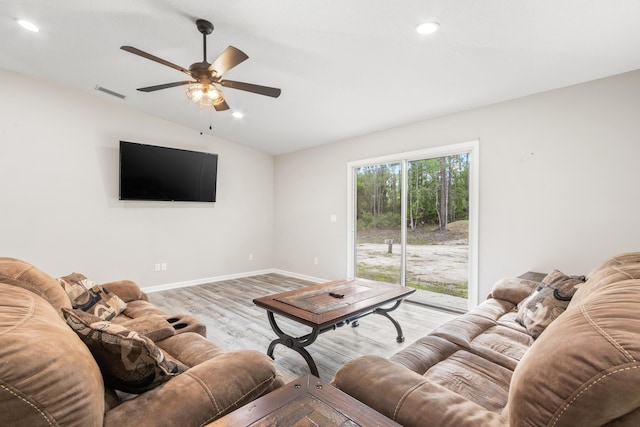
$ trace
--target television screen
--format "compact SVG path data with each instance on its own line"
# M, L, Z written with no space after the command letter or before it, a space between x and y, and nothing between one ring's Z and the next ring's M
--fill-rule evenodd
M210 153L200 152L120 141L120 200L188 201L199 202L216 202L217 166L218 155Z

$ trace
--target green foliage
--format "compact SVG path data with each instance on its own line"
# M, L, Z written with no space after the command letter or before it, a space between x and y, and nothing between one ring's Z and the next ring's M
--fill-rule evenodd
M373 226L374 220L374 216L372 212L365 211L365 212L360 213L357 220L358 222L358 227L361 227L366 229L374 227Z
M407 225L411 230L420 225L439 225L441 229L446 229L447 224L454 221L468 219L469 211L469 153L459 155L408 162L407 171L408 182L407 213ZM401 177L402 172L400 163L390 163L363 167L357 170L357 204L356 208L358 228L386 228L401 225L400 215L402 198Z
M400 224L401 202L401 173L400 164L382 164L360 168L357 174L357 216L359 225L364 224L368 227L383 227Z

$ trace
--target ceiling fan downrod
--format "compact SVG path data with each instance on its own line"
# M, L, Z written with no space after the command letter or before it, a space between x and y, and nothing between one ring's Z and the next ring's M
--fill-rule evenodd
M207 62L207 48L206 43L207 35L211 34L214 28L213 24L207 20L201 19L197 19L196 23L198 31L202 33L203 37L203 62Z

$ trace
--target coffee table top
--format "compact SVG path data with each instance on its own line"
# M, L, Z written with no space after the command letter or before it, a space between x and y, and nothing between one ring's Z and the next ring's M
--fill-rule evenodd
M211 423L207 427L245 426L250 427L289 426L299 426L310 427L314 426L331 427L370 426L401 426L395 422L327 383L312 375L307 375L297 379L286 385Z
M346 279L305 287L298 289L254 299L256 305L304 324L316 328L321 328L388 304L403 298L416 291L407 287L364 279L357 278L355 279Z

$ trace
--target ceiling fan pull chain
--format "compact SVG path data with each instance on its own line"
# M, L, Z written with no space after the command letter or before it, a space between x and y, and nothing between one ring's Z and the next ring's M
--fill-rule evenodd
M200 105L200 135L203 135L203 112L204 106L202 105Z

